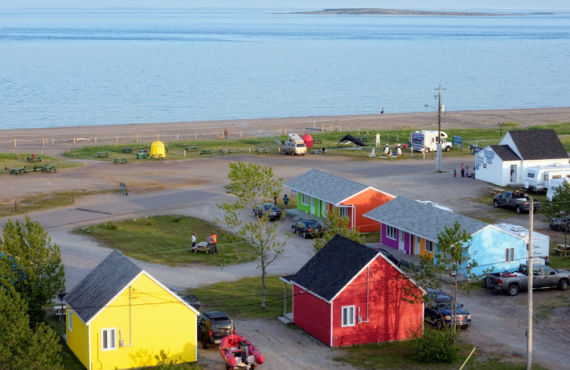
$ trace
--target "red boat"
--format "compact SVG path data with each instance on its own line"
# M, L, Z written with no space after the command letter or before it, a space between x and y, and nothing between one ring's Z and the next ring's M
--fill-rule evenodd
M245 338L234 333L227 336L221 341L219 351L226 364L226 369L254 369L256 365L261 365L264 361L264 357L255 347L252 343Z

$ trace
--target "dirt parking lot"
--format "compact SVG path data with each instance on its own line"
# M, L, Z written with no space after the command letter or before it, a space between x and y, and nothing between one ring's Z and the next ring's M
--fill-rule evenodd
M104 257L109 251L91 241L69 234L69 230L83 222L101 222L109 218L117 219L137 215L165 213L180 213L215 220L218 216L215 205L220 199L213 196L210 200L190 199L177 199L177 206L164 209L160 204L166 204L174 189L195 189L223 197L228 162L239 160L251 161L272 166L276 174L286 180L315 167L368 184L393 194L421 200L432 200L463 214L496 218L498 222L506 222L527 226L529 216L500 212L475 200L488 192L493 186L473 179L454 178L451 171L465 161L471 168L473 157L444 157L444 173L435 173L434 162L425 160L396 160L356 161L344 158L307 156L301 158L277 156L206 158L178 161L135 162L119 166L104 162L85 161L85 166L48 175L12 176L2 178L4 186L2 198L8 201L34 193L41 189L45 192L65 190L83 189L96 191L117 188L120 182L128 183L130 191L128 199L115 195L104 195L78 200L72 209L91 207L99 210L86 221L71 217L64 212L56 213L60 220L50 216L49 234L62 248L70 288ZM496 351L498 355L508 357L524 357L526 345L526 292L514 297L490 294L480 290L461 300L473 315L473 327L464 333L467 339L487 351ZM332 350L301 331L284 327L276 321L260 320L240 320L236 324L241 332L254 342L267 357L266 369L309 369L348 368L331 360L342 351ZM535 327L535 360L551 369L567 368L567 349L570 344L568 317L570 313L569 292L553 291L536 292L536 305L544 307ZM258 274L254 263L220 269L214 267L200 272L204 278L188 282L187 275L197 268L192 266L175 268L149 264L141 264L145 269L170 286L183 287L210 282L231 280ZM291 247L290 253L270 267L269 273L281 275L294 272L311 256L310 243L294 238L284 238ZM215 350L200 351L201 362L208 368L222 368L221 358ZM49 212L33 213L32 218L40 220ZM536 228L544 231L545 224L537 217ZM152 202L143 199L151 191L155 191Z

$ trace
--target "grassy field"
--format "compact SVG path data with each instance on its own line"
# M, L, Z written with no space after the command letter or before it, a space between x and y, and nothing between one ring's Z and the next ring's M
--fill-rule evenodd
M256 258L253 249L241 239L212 223L196 218L175 215L150 217L114 222L108 222L74 230L75 233L89 236L106 246L116 249L131 257L149 262L176 265L191 263L200 263L208 265L217 265L225 263L240 263L252 261ZM191 232L196 232L198 236L198 242L204 241L211 232L216 232L218 239L218 254L206 254L202 252L191 253Z
M266 278L266 310L261 309L261 277L249 278L245 278L237 281L217 283L196 289L189 289L186 293L195 295L200 299L201 305L201 311L221 310L228 313L235 318L276 318L282 315L283 305L283 283L277 276L270 276ZM288 309L291 310L291 295L289 286L288 293Z
M375 142L377 132L381 137L381 148L388 142L391 146L397 143L408 143L410 134L415 129L408 127L398 130L355 130L339 132L312 132L311 134L316 141L315 148L327 148L326 152L320 155L338 155L352 157L356 159L369 160L368 156ZM166 160L173 159L196 158L214 155L241 154L279 154L279 143L288 138L284 135L279 137L247 138L234 140L191 141L169 142ZM470 144L478 145L482 147L498 143L507 130L520 128L519 123L506 123L502 129L497 128L487 129L445 129L450 138L455 135L463 137L463 150L456 149L444 155L465 156L471 156ZM111 161L116 158L126 158L130 160L136 160L136 150L141 149L150 150L150 144L142 144L132 143L117 145L89 146L69 151L64 154L70 158L96 159L94 154L104 151L108 151L110 156L101 160ZM361 138L370 146L361 148L350 146L338 145L338 139L347 134ZM550 128L555 130L560 135L570 135L570 123L552 125L531 127L531 129ZM403 150L403 158L422 158L419 153L411 154L409 150ZM562 137L563 144L570 149L570 138ZM131 148L133 153L123 153L123 148ZM185 147L188 149L184 155Z
M39 193L22 198L14 201L10 200L0 200L0 217L22 214L32 211L42 210L52 208L72 205L76 200L82 197L98 194L108 193L113 191L88 191L79 190L75 191L56 192L46 193Z
M470 352L474 347L463 340L459 337L460 353L458 360L451 364L439 363L420 363L414 359L415 349L415 340L374 344L360 345L352 347L346 348L347 356L336 358L335 360L341 362L345 362L357 367L369 369L458 369L465 360ZM465 369L485 370L487 369L500 370L522 370L526 368L526 362L524 358L515 359L508 355L508 361L482 352L481 349L477 349L467 365L466 364ZM541 367L533 364L533 368L540 369L544 369ZM425 330L435 330L427 326Z
M30 153L0 153L0 175L5 175L9 174L9 170L13 168L20 168L33 169L35 165L38 169L47 164L54 165L58 170L66 168L81 167L82 163L68 161L63 159L40 155L36 155L42 158L41 162L30 162L26 159L33 155ZM29 173L29 175L40 174L39 170L35 173Z

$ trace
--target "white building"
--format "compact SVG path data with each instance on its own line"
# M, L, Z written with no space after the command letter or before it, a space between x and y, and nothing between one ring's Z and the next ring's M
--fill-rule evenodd
M569 158L567 153L554 130L525 130L523 131L508 131L498 145L488 146L476 154L475 163L475 178L487 182L502 186L522 184L522 177L526 168L556 164L569 165Z

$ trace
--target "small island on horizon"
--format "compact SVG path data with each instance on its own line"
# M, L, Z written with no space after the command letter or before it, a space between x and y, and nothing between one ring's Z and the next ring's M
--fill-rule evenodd
M292 14L308 14L331 15L374 15L417 16L516 16L539 15L550 15L555 14L552 12L546 12L518 13L512 12L508 13L502 12L480 12L458 11L440 11L436 10L432 11L424 10L388 9L378 8L336 8L334 9L326 9L314 11L292 12Z

